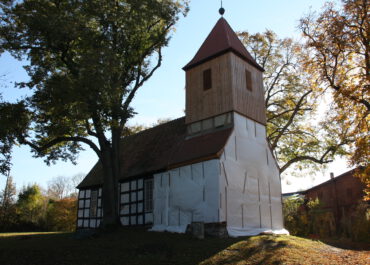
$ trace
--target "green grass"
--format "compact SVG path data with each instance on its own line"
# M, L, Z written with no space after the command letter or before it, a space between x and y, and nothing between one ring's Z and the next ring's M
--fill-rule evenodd
M0 238L5 237L9 238L10 237L16 237L29 236L44 235L61 234L63 233L61 232L20 232L16 233L0 233Z
M140 229L122 229L115 232L97 235L91 238L77 239L70 233L28 233L0 234L0 265L34 265L63 265L92 264L96 265L105 264L197 264L319 264L337 264L326 262L338 257L338 251L320 242L295 237L281 236L263 236L233 239L207 238L203 240L198 240L187 235L163 233L146 232ZM366 258L369 252L355 252L364 256L362 260ZM355 260L357 256L352 256L348 251L343 253ZM351 264L342 260L342 264ZM358 262L353 264L367 264Z

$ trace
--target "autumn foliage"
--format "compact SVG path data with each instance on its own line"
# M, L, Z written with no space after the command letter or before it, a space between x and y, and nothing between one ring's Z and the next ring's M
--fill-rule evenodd
M49 227L49 230L54 231L74 231L75 229L76 222L77 202L75 198L65 198L60 200L49 203L49 208L47 212L47 223Z
M370 200L370 75L370 2L366 0L341 0L342 4L339 8L333 3L327 3L322 12L318 14L312 13L301 19L300 28L306 41L306 47L310 53L305 62L305 68L311 76L311 83L316 90L329 93L333 100L326 118L328 125L334 127L343 132L342 136L347 143L350 164L365 169L357 174L367 186L365 199Z

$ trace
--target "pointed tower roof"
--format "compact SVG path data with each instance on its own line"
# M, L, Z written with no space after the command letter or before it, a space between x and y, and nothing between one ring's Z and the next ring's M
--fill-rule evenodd
M222 16L216 24L194 57L182 70L187 70L198 65L223 54L230 51L234 53L238 56L257 68L262 71L264 70L253 58L244 46L226 20Z

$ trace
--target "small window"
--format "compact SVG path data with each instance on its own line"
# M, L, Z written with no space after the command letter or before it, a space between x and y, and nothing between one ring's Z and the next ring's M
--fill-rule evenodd
M145 180L144 185L144 195L145 193L144 202L144 208L145 212L152 212L153 210L153 179L147 179L149 180Z
M245 72L246 80L246 86L247 90L251 91L253 90L252 83L252 76L250 71L246 70Z
M206 69L208 70L203 71L203 89L206 90L211 89L212 87L212 73L211 69Z

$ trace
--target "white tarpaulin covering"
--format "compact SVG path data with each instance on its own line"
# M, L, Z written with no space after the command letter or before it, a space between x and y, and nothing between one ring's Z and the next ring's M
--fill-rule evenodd
M167 231L184 233L188 224L192 222L217 223L226 222L229 236L239 236L256 235L262 232L272 232L278 234L285 234L289 233L283 228L282 206L281 197L281 186L278 168L267 143L265 127L238 114L234 114L234 130L230 136L220 159L208 161L178 168L170 171L154 175L154 220L153 231Z
M212 160L204 162L178 168L164 173L154 175L154 220L153 231L164 231L184 233L188 224L192 222L198 222L213 223L218 222L218 206L219 184L218 180L219 176L219 160Z
M278 234L287 234L288 232L283 227L282 205L281 198L281 186L278 168L269 148L267 143L266 136L265 127L238 114L234 114L234 130L229 139L222 156L220 162L222 168L220 182L221 197L224 202L225 207L221 210L221 222L226 221L227 225L227 229L230 236L243 236L256 235L262 232L272 232Z

